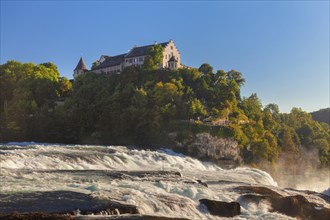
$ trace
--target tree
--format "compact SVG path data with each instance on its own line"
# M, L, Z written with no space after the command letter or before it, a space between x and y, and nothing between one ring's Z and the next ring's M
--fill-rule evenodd
M8 61L6 64L0 65L0 77L1 107L0 112L1 116L1 133L3 133L4 139L10 140L11 139L20 138L20 140L37 140L46 139L51 113L54 107L54 101L59 95L59 79L60 75L55 64L49 62L37 65L30 63L22 63L15 61Z
M319 153L319 157L320 165L324 167L329 167L330 163L330 146L329 142L325 139L317 139L313 141L313 145L317 148Z
M92 64L91 70L92 69L93 70L94 69L99 65L99 61L94 61Z
M282 131L280 135L280 141L283 151L290 153L294 153L295 154L299 152L297 145L297 143L299 140L299 139L297 140L297 135L293 129L287 126L285 126Z
M200 72L204 75L212 75L213 73L213 68L210 64L206 63L205 63L201 65L198 70Z
M202 103L197 99L195 98L189 102L189 110L190 114L193 118L197 118L200 117L208 115L207 114L207 110L206 112L205 108Z
M280 118L280 113L279 108L277 104L271 103L273 104L269 104L265 106L264 111L266 113L267 113L271 114L272 118L278 122L279 122Z
M67 97L71 91L72 89L72 83L65 77L59 77L59 87L58 89L60 98L61 97Z
M309 145L312 141L314 137L314 132L311 126L312 125L307 124L303 124L301 127L296 130L297 133L302 144L305 145Z
M249 118L254 120L256 121L261 118L262 118L262 106L261 102L256 93L253 93L250 97L246 98L244 98L241 104L241 107L245 113Z
M237 84L240 87L244 85L245 81L245 79L243 78L241 73L237 71L233 70L231 70L227 72L227 79L230 80L234 80Z
M155 45L149 48L147 55L144 62L143 67L146 70L155 70L159 68L159 67L163 62L163 56L164 48L159 44L155 44Z

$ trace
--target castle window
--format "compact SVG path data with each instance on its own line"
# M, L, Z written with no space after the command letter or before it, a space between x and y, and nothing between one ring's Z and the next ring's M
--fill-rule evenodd
M129 61L129 63L132 63L132 58L130 58Z
M139 60L141 63L143 61L143 57L140 57Z
M171 46L171 50L173 50L173 46Z

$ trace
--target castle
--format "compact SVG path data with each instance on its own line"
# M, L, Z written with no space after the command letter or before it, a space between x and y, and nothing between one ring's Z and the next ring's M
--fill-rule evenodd
M136 46L131 49L128 53L112 56L102 55L99 60L95 62L91 70L92 72L97 74L104 73L109 75L114 74L120 74L123 70L125 68L129 66L142 66L148 53L149 49L153 46L157 44L156 41L154 44L145 46ZM163 61L159 68L177 69L181 67L181 61L180 54L176 46L172 40L167 41L169 42L159 43L164 49L163 56ZM81 57L74 71L73 75L75 79L77 77L82 74L89 71L86 66L82 58Z

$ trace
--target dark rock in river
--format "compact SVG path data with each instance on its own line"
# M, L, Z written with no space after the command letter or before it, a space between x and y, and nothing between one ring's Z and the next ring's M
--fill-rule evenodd
M203 182L201 181L203 180L197 180L198 183L206 187L208 187L207 183Z
M278 198L283 197L283 196L276 192L266 187L252 186L240 186L235 188L241 191L253 192L257 194L263 195L270 196L273 198Z
M110 203L109 207L105 210L99 210L99 213L92 213L95 214L100 214L104 213L113 215L116 214L139 214L139 212L136 206L127 204L125 204L118 202L110 201Z
M302 192L309 195L313 195L321 198L329 204L330 204L330 196L329 196L326 194L313 191L307 190L299 190L291 188L286 188L286 190L294 191L298 192ZM328 189L329 191L330 189L330 188Z
M115 201L98 199L86 194L76 192L64 191L54 191L52 192L39 192L27 193L5 194L0 194L0 213L5 214L24 213L28 212L31 213L53 213L74 215L79 213L83 215L90 214L104 214L108 215L127 214L139 214L138 210L136 206L122 203Z
M189 219L183 218L175 218L160 216L141 215L124 215L122 216L103 216L99 219L108 220L146 220L187 220ZM78 216L73 218L76 220L94 220L98 218L92 218L89 216Z
M328 220L330 215L330 208L319 207L318 205L311 202L307 200L304 196L300 195L288 196L283 196L272 190L265 187L245 186L241 186L236 188L236 189L254 192L261 195L251 194L242 195L238 200L247 203L253 203L258 204L261 202L268 202L271 206L271 212L277 212L293 217L300 219L319 220Z
M233 217L241 214L240 208L240 204L236 202L226 203L228 202L217 201L206 199L202 199L198 201L207 207L207 208L210 213L210 214L223 217Z
M273 211L276 211L282 213L286 215L303 219L328 220L330 216L330 209L326 208L319 208L315 206L315 204L309 202L304 196L300 195L297 195L293 196L288 196L283 198L275 199L271 200Z
M19 213L15 212L13 213L0 213L0 220L72 220L73 218L69 215L65 215L50 213L39 212L29 213Z
M93 220L97 219L112 220L112 219L119 220L187 220L189 219L181 218L173 218L160 216L140 215L131 214L133 215L112 216L108 215L109 216L103 215L103 216L99 218L94 216L86 216L82 215L78 216L63 215L55 213L34 212L30 213L14 213L6 214L0 213L0 220Z

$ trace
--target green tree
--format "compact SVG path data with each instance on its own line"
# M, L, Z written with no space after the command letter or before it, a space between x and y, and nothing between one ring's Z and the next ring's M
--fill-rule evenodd
M277 104L271 103L273 104L269 104L265 106L264 111L265 112L271 114L273 119L277 121L278 123L280 119L280 113L279 108Z
M299 152L298 147L298 143L299 139L297 139L297 135L295 131L291 128L287 126L285 126L282 131L280 135L280 141L283 151L291 153L295 153L295 154Z
M205 63L201 65L198 70L200 72L204 75L209 75L209 76L213 74L213 68L210 64L206 63Z
M163 61L163 56L164 48L159 44L155 44L155 45L149 48L148 53L145 59L143 67L146 70L155 70L159 68Z
M308 145L311 144L312 141L314 137L314 132L311 126L312 125L307 124L303 124L300 128L296 129L298 130L296 131L302 144L304 145Z
M1 107L0 111L1 115L1 132L3 135L5 140L11 140L15 139L24 140L42 140L47 138L48 127L51 116L51 112L55 106L54 101L59 95L59 79L60 75L55 64L49 62L37 65L30 63L22 63L15 61L8 61L6 64L0 65L0 77Z
M62 97L67 97L70 93L72 89L72 83L65 77L59 77L58 83L59 89L58 87L59 96Z
M194 98L193 100L189 102L189 108L190 116L194 118L202 117L207 115L207 111L206 111L204 106L198 99Z
M251 119L256 121L262 118L262 106L261 102L256 93L253 93L250 97L246 98L244 98L241 104L241 107L247 116Z
M241 73L237 71L233 70L231 70L227 72L227 80L234 80L237 84L240 87L244 85L245 81L245 79L243 78Z

